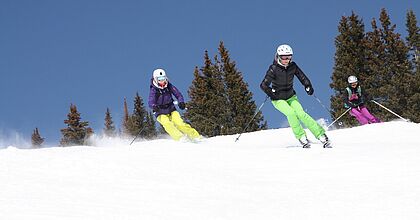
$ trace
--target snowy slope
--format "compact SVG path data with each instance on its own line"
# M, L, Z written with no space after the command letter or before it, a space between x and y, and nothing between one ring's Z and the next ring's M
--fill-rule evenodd
M165 219L315 219L420 219L420 124L401 122L390 122L328 132L335 148L324 150L320 144L313 145L311 149L302 149L298 144L289 128L269 130L244 134L238 142L234 142L236 136L224 136L207 139L200 143L180 143L168 140L141 141L128 147L129 140L108 139L96 140L96 147L56 147L34 150L24 150L11 147L0 150L0 219Z

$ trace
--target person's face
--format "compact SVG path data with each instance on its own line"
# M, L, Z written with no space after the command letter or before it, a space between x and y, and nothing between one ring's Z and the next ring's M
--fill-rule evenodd
M356 81L355 83L351 83L351 86L352 88L356 88L358 83Z
M157 84L161 87L165 87L167 84L167 78L163 76L159 76L161 77L157 77Z
M292 59L292 55L283 55L279 56L280 58L280 60L281 64L285 65L289 64L291 59Z

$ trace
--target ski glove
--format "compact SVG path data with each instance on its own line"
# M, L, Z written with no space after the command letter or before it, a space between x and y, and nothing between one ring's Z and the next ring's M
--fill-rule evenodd
M271 100L276 100L277 99L274 94L275 93L267 93L267 96L269 96Z
M308 86L305 88L305 92L306 91L308 95L312 95L314 92L314 90L312 86Z
M187 107L186 106L184 102L180 102L178 105L178 107L182 110L183 110Z
M268 91L266 92L267 96L269 96L271 100L276 100L277 98L275 96L275 90L273 89L270 90L272 91Z
M359 106L351 102L349 102L348 105L352 108L356 108Z

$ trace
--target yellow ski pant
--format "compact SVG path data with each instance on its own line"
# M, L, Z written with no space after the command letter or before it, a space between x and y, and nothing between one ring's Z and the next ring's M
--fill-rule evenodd
M178 141L180 138L184 136L184 134L188 136L188 138L192 139L199 138L200 136L198 132L188 124L183 121L178 111L174 111L169 114L164 115L160 115L157 117L157 121L163 126L165 130L173 139Z

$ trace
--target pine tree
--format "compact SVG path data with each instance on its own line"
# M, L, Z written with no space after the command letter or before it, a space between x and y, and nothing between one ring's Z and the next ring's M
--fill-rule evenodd
M218 50L221 58L221 69L223 76L226 92L226 96L228 100L228 110L230 114L229 121L226 122L228 130L226 133L231 134L240 133L246 126L253 117L257 108L256 104L252 99L252 94L248 88L248 84L244 80L241 72L237 70L235 62L231 61L228 50L225 47L223 42L220 42ZM267 122L262 123L264 119L260 110L248 127L248 131L255 131L267 128Z
M420 51L420 29L417 25L417 20L414 13L411 9L407 14L407 21L406 23L408 35L406 38L407 44L409 48L409 54L411 67L411 71L413 80L410 84L410 92L411 96L409 97L406 111L409 118L414 122L419 123L420 121L420 60L419 58L420 54L419 49Z
M406 20L406 24L408 35L406 38L407 44L409 48L409 55L411 59L411 62L413 66L413 72L418 72L420 68L420 62L419 58L420 54L420 29L417 25L417 20L415 15L413 11L411 10L407 12Z
M407 56L408 52L408 48L398 33L395 33L396 25L392 25L389 17L385 9L382 9L380 15L381 28L376 27L376 22L373 18L372 25L372 31L367 34L367 42L366 47L369 52L367 57L368 61L368 72L371 77L369 79L369 86L371 97L379 101L384 105L391 109L398 114L404 117L408 116L405 110L408 103L408 98L410 96L410 83L405 83L413 80L410 71L410 65ZM383 110L376 106L370 110L373 110L378 117L384 121L393 120L395 116ZM378 114L374 111L378 109Z
M92 133L93 135L93 130L87 125L90 124L86 121L81 121L81 117L79 111L78 113L76 105L71 104L70 107L70 113L66 116L68 116L68 119L64 120L64 123L67 124L67 128L61 129L61 132L63 136L60 142L61 147L62 146L83 145L87 144L87 140Z
M139 137L146 137L145 133L147 133L146 128L147 130L147 118L146 120L147 113L144 106L143 100L139 95L137 92L134 101L134 108L133 113L130 118L131 123L129 123L129 134L132 136L137 136L141 130L144 130L140 133Z
M156 121L154 120L154 116L152 112L149 112L146 116L146 127L144 133L144 137L149 139L154 138L157 136Z
M38 130L38 128L35 128L35 129L32 134L31 139L32 145L34 148L38 148L41 147L42 143L44 142L44 138L42 138Z
M104 134L109 137L114 137L116 135L115 130L114 122L113 122L109 108L107 108L105 115L105 121L104 126L105 126L104 130Z
M364 45L366 49L366 54L367 76L363 81L363 89L365 92L368 91L368 100L373 98L376 100L381 101L386 99L383 94L384 94L385 88L383 92L380 87L384 86L382 82L383 82L382 77L379 73L387 71L386 70L384 59L385 55L385 46L381 37L381 32L377 25L375 18L372 18L371 24L372 30L366 33L365 38L366 41ZM387 113L380 107L376 105L371 105L369 109L370 111L382 120L386 120L382 116Z
M410 118L406 111L406 107L408 106L408 100L412 93L410 86L411 82L414 82L414 78L410 71L410 64L407 56L409 49L401 37L399 33L395 33L396 25L392 25L389 17L385 9L382 9L380 19L382 24L383 32L383 38L386 46L387 58L389 66L389 70L390 82L394 87L389 94L393 94L395 95L390 95L389 100L390 105L389 107L406 118ZM390 115L394 117L392 114L387 114Z
M191 123L194 128L201 134L205 136L216 136L222 134L224 129L228 125L225 121L230 119L228 104L222 77L222 74L217 66L213 64L209 57L208 52L205 50L204 65L201 69L195 68L194 73L194 78L188 92L191 100L188 104L188 109L184 115Z
M127 102L125 96L124 99L124 104L123 102L124 113L122 121L122 134L125 136L131 136L130 131L131 117L128 110Z
M204 58L204 66L200 68L196 67L194 71L194 78L191 86L188 92L191 100L188 104L188 108L185 114L186 118L191 122L192 126L198 130L203 136L213 136L240 133L254 115L257 108L252 98L252 94L249 90L247 84L244 80L241 72L237 70L235 62L230 59L229 52L221 41L218 49L221 60L216 55L214 58L214 64L210 59L207 51L205 51ZM254 131L267 128L267 124L264 120L261 112L258 112L256 116L248 128L248 131Z
M334 90L334 94L331 97L331 102L332 118L334 119L340 116L345 111L343 98L347 92L345 89L348 85L347 78L351 75L358 77L363 83L363 88L367 89L366 82L368 77L366 68L365 55L366 53L364 45L364 25L362 20L353 12L350 17L343 16L340 21L338 28L339 34L335 39L336 52L335 55L335 64L332 77L331 76L332 82L329 86ZM356 124L356 121L351 117L342 117L341 122L343 122L345 126L351 126Z

